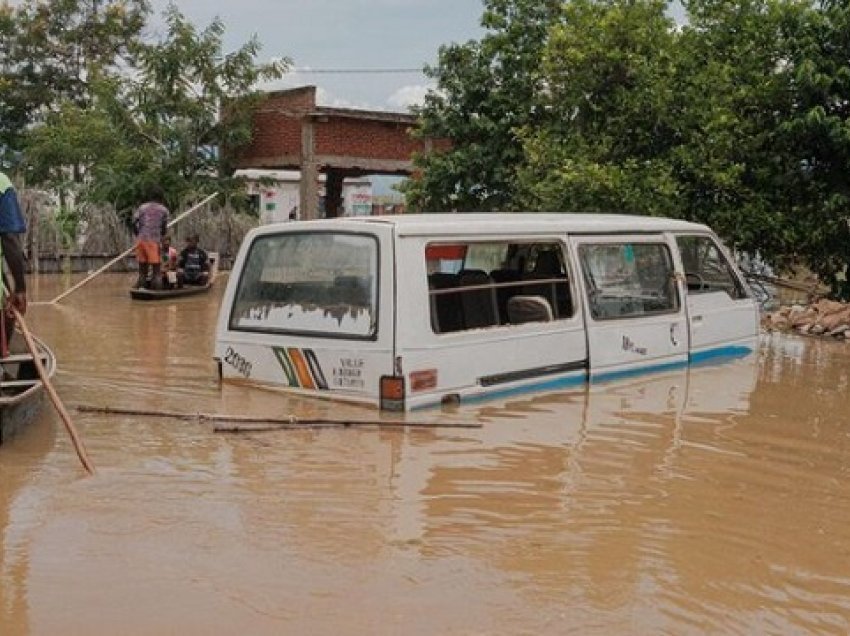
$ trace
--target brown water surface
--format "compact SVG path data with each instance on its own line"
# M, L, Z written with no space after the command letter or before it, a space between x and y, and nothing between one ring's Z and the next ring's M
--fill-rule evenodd
M421 421L481 422L481 429L322 430L223 435L204 422L76 412L77 405L256 415L373 417L371 410L288 398L272 392L217 383L211 353L221 286L210 295L157 304L130 301L128 274L103 275L54 306L32 305L27 321L54 349L60 362L56 385L72 414L99 474L87 478L49 404L36 424L0 448L0 633L49 635L246 634L844 634L850 631L850 428L848 388L850 345L784 336L765 337L757 357L566 392L519 397L448 412L426 411L412 417ZM32 296L47 301L69 285L67 280L46 277L33 283Z

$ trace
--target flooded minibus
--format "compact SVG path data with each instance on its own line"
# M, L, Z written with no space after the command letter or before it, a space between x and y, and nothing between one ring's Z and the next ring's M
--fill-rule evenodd
M558 388L670 368L705 360L747 354L755 349L759 323L758 306L738 269L714 233L707 226L678 220L624 215L496 213L411 215L330 219L263 226L249 232L239 251L224 295L217 325L215 350L220 376L315 396L361 402L396 411L461 402L514 392Z

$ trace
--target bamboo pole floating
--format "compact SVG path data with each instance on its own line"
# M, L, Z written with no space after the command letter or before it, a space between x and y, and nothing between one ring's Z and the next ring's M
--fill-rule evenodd
M259 420L255 423L242 424L238 423L225 424L221 422L213 424L213 431L217 433L244 433L321 428L363 428L396 429L412 428L419 429L474 429L481 428L482 424L474 423L450 423L391 421L373 421L334 419L303 419L297 418L292 421L283 420L279 421L268 419Z
M70 437L76 452L83 466L90 475L95 474L95 469L68 413L52 384L41 360L39 352L32 335L22 315L16 307L12 306L12 310L30 352L38 374L46 390Z
M55 304L59 301L89 282L94 278L105 271L113 265L127 256L135 249L135 244L87 277L59 295L49 302L49 304ZM171 227L191 213L205 205L219 194L214 193L184 212L168 223L166 227Z
M75 410L86 413L126 415L130 415L156 417L171 418L187 420L194 420L199 418L200 413L190 413L159 410L118 408L93 406L89 405L77 405Z
M356 420L329 418L300 418L293 415L283 418L201 413L189 413L161 410L116 408L85 405L77 405L76 409L80 412L104 414L144 416L218 422L230 422L230 425L214 424L214 432L255 432L312 428L339 427L414 428L482 428L481 423L423 422L392 420Z

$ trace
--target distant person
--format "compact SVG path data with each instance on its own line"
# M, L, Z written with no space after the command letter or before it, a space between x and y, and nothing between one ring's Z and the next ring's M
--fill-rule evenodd
M153 189L147 201L140 206L134 214L133 223L134 231L137 237L136 253L139 269L139 273L135 288L146 288L149 274L152 288L159 289L162 283L161 277L160 244L167 228L169 212L164 203L164 194L159 187Z
M198 246L199 236L195 234L186 238L186 245L178 257L178 268L177 272L178 282L178 286L189 285L194 285L199 286L206 285L209 281L209 267L210 267L208 254Z
M177 275L178 253L175 247L172 246L170 236L166 235L162 239L160 251L161 255L162 281L165 288L170 289L177 285Z
M26 312L27 306L25 271L25 259L20 235L26 232L26 223L22 214L16 192L10 180L4 173L0 172L0 249L2 249L3 271L3 319L0 323L0 352L4 358L8 353L8 344L14 331L15 319L10 308L16 308L22 315Z

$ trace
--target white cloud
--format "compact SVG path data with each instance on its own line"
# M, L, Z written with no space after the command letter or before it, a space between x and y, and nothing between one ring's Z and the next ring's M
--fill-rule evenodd
M305 85L307 83L305 77L294 70L290 70L284 74L281 78L262 82L256 88L263 91L271 91L287 89Z
M317 105L322 106L341 108L375 108L360 104L356 104L348 100L338 97L321 85L319 85L309 73L300 73L295 70L291 70L279 79L262 83L258 86L258 90L267 91L286 90L311 85L316 86L316 99ZM309 67L306 67L302 70L309 71Z
M367 110L377 110L377 107L369 103L353 101L348 99L342 98L320 85L317 85L316 99L317 105L334 108L343 108Z
M282 78L258 85L259 90L266 91L285 90L310 85L316 86L316 101L318 106L378 111L390 110L407 112L410 106L423 103L424 97L431 88L425 85L410 85L402 87L393 92L383 105L363 100L353 100L342 97L336 92L327 88L327 86L315 81L316 77L309 72L310 67L302 67L302 74L295 70L288 71Z
M398 89L389 97L387 101L390 107L397 110L408 110L411 106L423 104L426 95L432 88L426 85L407 85Z

